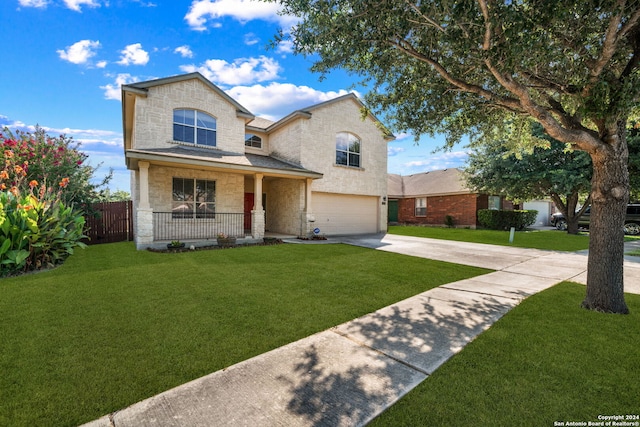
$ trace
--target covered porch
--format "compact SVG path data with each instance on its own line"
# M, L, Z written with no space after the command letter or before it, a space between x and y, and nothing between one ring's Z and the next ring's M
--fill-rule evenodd
M128 166L132 171L132 193L134 201L134 212L135 243L138 249L159 247L176 240L188 245L205 246L214 244L220 234L236 238L238 243L252 243L260 241L271 232L279 235L294 236L306 235L312 227L314 218L311 209L311 188L313 180L323 175L267 156L241 155L213 150L196 150L178 147L162 150L130 150L126 152Z

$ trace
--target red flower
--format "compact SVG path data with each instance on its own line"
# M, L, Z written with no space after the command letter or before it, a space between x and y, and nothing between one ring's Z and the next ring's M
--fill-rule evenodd
M63 188L67 187L67 186L69 182L69 178L66 178L66 177L62 179L59 184L60 187Z

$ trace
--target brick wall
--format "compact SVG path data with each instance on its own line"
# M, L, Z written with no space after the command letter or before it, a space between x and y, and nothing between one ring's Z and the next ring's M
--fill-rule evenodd
M454 221L454 225L460 227L475 227L478 225L477 220L477 210L488 209L488 195L469 194L459 195L437 196L427 197L427 216L415 217L415 198L398 199L398 223L444 226L447 215L451 215ZM502 198L501 203L501 208L508 210L514 209L513 203Z
M400 199L398 202L398 221L401 223L441 226L445 225L446 215L452 215L455 226L468 227L474 227L478 224L476 214L478 207L478 202L482 197L475 194L469 194L465 195L436 196L427 198L427 214L423 217L415 217L415 198Z

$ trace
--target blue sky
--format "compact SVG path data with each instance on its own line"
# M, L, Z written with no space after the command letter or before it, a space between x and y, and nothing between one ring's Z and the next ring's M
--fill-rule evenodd
M111 189L129 191L129 174L125 167L122 140L120 85L195 71L200 72L256 115L276 120L291 112L346 93L356 80L340 71L334 71L323 81L309 71L310 61L294 54L286 43L273 50L266 47L278 28L289 29L294 22L290 17L278 16L276 4L244 0L1 0L0 13L4 26L1 40L3 64L0 68L0 126L30 131L37 124L53 135L64 133L82 144L80 150L88 154L91 165L103 164L98 173L104 175L109 168L115 169ZM443 143L443 138L422 137L419 144L415 146L413 136L397 135L397 139L389 144L388 172L405 175L432 170L462 166L467 158L461 146L447 152L432 152ZM362 95L363 88L355 87L356 93Z

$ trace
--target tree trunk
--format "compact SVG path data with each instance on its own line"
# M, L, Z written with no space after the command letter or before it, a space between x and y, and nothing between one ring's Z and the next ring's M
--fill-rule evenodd
M590 237L586 297L581 306L591 310L613 313L627 314L628 310L624 297L623 265L624 261L624 222L629 194L628 153L625 137L624 126L618 126L618 133L603 139L605 143L603 147L591 154L593 166L592 195L590 222Z
M579 223L578 225L579 216L575 215L575 213L569 217L567 217L567 233L570 234L577 235L579 232Z
M567 196L567 213L565 216L567 224L567 234L578 234L579 230L578 222L580 215L577 215L576 212L579 196L577 191L575 191Z

